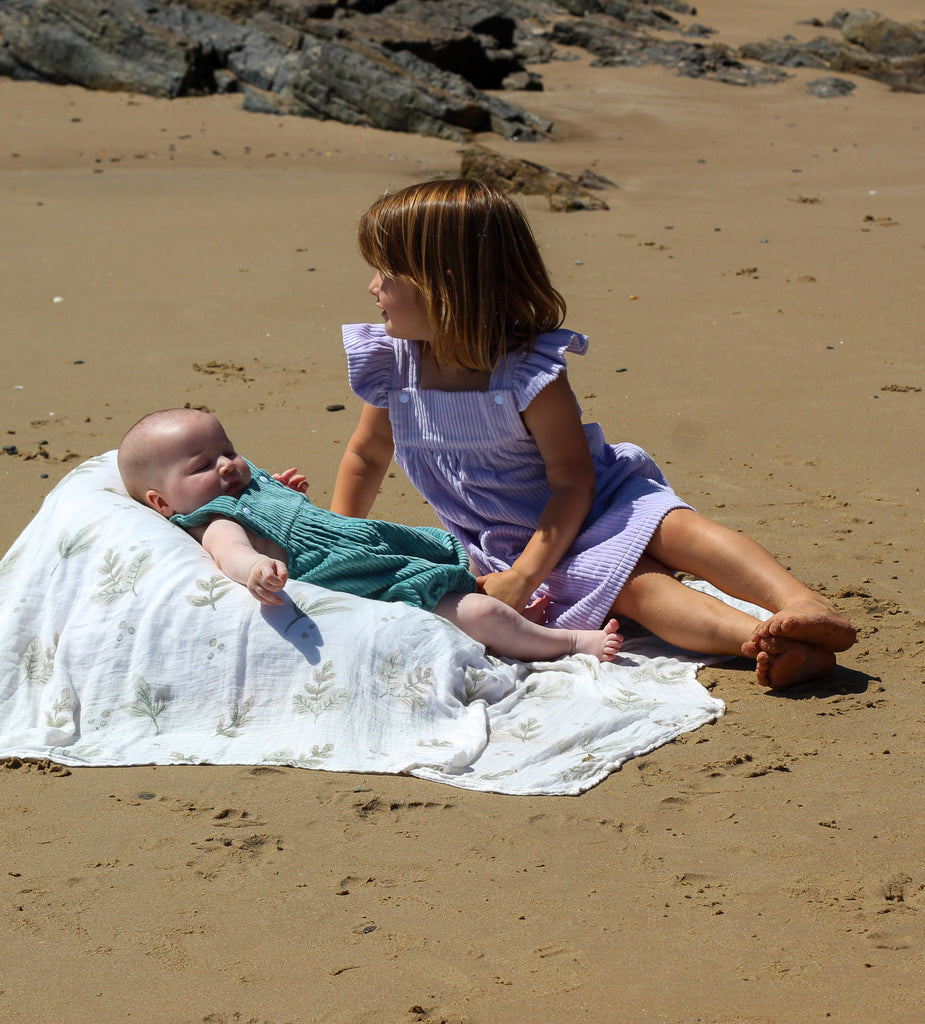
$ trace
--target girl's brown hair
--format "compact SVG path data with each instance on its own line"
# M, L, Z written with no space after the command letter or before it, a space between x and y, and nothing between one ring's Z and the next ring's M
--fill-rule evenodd
M564 320L566 306L563 296L553 287L534 236L522 210L511 197L474 178L420 183L382 197L359 219L358 245L365 262L388 277L412 282L422 293L426 313L435 331L431 342L437 359L446 364L473 370L490 370L507 352L530 347L537 334L558 328Z

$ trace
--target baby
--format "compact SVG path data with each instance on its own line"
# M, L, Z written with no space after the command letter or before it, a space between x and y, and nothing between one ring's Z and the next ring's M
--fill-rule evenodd
M462 545L443 530L341 516L313 505L304 494L305 482L289 470L278 479L252 465L236 452L220 422L212 414L192 409L172 409L148 414L127 432L120 445L117 464L129 494L186 530L202 545L225 575L246 587L256 599L269 606L284 603L280 593L290 576L330 589L386 601L400 601L435 612L499 656L525 661L552 660L579 652L612 662L623 644L614 618L601 630L553 629L522 615L504 603L479 592Z

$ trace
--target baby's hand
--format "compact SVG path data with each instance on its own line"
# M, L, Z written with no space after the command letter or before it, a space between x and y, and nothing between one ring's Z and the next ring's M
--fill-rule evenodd
M306 477L295 468L290 468L280 473L272 475L274 479L284 484L290 488L304 494L308 491L308 483Z
M288 569L285 563L268 557L257 560L251 568L247 584L247 590L260 602L267 605L280 605L284 603L278 592L284 588L288 578Z

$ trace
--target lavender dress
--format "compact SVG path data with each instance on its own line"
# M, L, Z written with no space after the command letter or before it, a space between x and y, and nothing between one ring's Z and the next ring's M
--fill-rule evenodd
M355 324L343 326L351 388L369 405L388 409L395 443L395 457L415 487L431 505L445 528L461 541L481 574L508 569L523 551L550 496L543 460L520 415L537 395L565 369L565 353L585 354L589 339L564 329L538 336L534 351L509 358L496 368L486 391L444 391L419 388L419 344L389 337L381 325ZM598 629L666 512L688 506L675 494L650 456L638 446L626 443L608 446L598 423L584 425L597 476L597 496L576 540L537 592L551 596L549 625Z

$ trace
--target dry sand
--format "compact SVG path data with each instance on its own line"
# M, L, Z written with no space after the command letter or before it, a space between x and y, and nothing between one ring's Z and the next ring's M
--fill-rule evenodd
M541 67L547 89L522 101L557 121L558 141L535 146L484 142L570 173L590 166L616 183L607 213L550 214L540 198L526 202L575 327L592 335L592 353L570 371L588 418L653 452L680 493L706 513L752 534L855 619L862 635L832 678L782 694L764 693L743 661L700 676L729 706L724 719L627 766L581 798L502 798L406 779L249 767L62 770L35 764L0 771L0 830L3 840L0 1018L6 1024L130 1021L225 1024L584 1021L606 1024L725 1022L920 1024L925 1017L925 930L923 528L925 233L925 99L860 79L850 98L823 101L806 92L807 70L776 86L748 89L680 78L665 69L594 70L585 60ZM376 318L352 236L356 215L384 189L458 170L458 147L448 142L241 112L237 97L167 102L0 80L0 307L3 311L2 435L19 455L0 454L0 550L6 550L53 486L78 460L115 447L123 431L148 409L189 402L213 408L257 464L303 466L323 504L359 406L346 385L339 324ZM698 17L728 42L817 33L797 20L832 13L791 0L743 4L702 3ZM425 524L433 515L396 469L375 509L380 516ZM899 21L922 15L910 0L882 10Z

